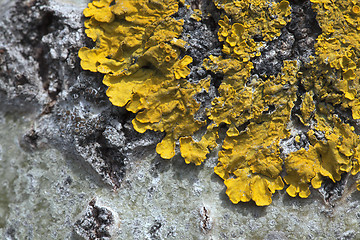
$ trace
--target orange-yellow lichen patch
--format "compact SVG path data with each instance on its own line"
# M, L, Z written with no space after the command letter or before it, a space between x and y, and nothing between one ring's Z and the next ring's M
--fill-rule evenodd
M212 128L208 128L209 132L208 130L202 137L200 141L194 141L193 137L187 136L189 137L181 137L180 140L180 148L181 154L187 164L192 163L196 165L201 165L204 160L206 159L206 155L215 147L217 146L216 141L217 138L219 137L216 128L210 127Z
M191 16L191 18L197 21L201 21L202 17L202 11L199 9L195 9L193 10L194 12Z
M317 122L316 131L325 133L325 139L320 141L313 136L313 133L309 134L312 144L314 144L321 156L321 164L320 175L328 177L334 181L340 181L342 173L352 171L353 174L356 174L357 169L353 169L353 166L356 166L360 156L357 149L360 142L358 135L354 131L354 127L344 123L335 115L332 115L320 109L318 114L316 114L315 118Z
M320 188L325 177L338 182L344 173L357 174L360 170L360 139L351 123L360 118L360 14L359 2L352 0L331 1L327 0L311 0L322 32L315 45L316 56L312 56L300 69L299 62L286 60L280 73L275 76L262 76L252 75L253 66L252 59L261 55L260 50L265 41L270 41L281 35L281 28L290 22L291 8L288 1L256 0L214 0L216 7L224 11L219 23L218 40L223 43L223 56L210 56L204 60L203 67L208 71L221 75L223 79L211 104L206 110L207 120L198 120L195 116L201 105L194 99L197 94L210 89L210 78L203 79L197 85L185 80L191 71L192 58L181 51L188 48L186 41L180 39L184 23L183 19L175 19L171 16L177 12L179 3L184 5L185 1L173 0L95 0L84 10L86 33L96 44L95 49L83 48L79 51L82 69L105 74L103 81L108 87L107 94L112 103L136 114L132 122L135 130L142 133L148 130L160 131L167 134L155 149L162 158L170 159L176 154L175 147L178 139L181 155L187 163L201 164L213 148L217 146L219 128L226 126L227 130L218 157L218 163L214 170L224 181L227 188L226 192L233 203L253 201L259 206L270 205L273 192L285 188L289 196L307 198L310 194L310 186ZM295 139L294 146L304 144L304 138L299 136L307 136L306 144L282 155L281 142L287 139ZM289 128L295 121L303 127L292 133ZM194 19L200 21L201 11L195 9ZM353 114L348 120L347 110Z
M137 114L132 122L135 129L139 132L150 130L166 132L166 137L157 146L157 152L164 158L172 158L175 154L175 141L181 137L190 136L206 123L194 119L194 115L199 108L199 104L194 99L194 95L202 90L202 86L195 86L189 83L185 79L190 72L188 65L193 61L189 55L179 58L181 50L185 47L186 42L178 38L182 31L183 20L176 20L170 16L178 11L178 0L158 0L154 1L132 0L118 0L112 5L110 0L99 0L91 2L84 13L89 19L85 21L86 34L96 42L95 49L82 48L79 52L83 69L106 74L103 81L108 87L107 94L114 105L124 107L128 110Z
M291 153L285 161L285 167L288 175L284 177L284 182L290 186L285 190L290 196L295 197L298 193L300 197L305 198L310 195L309 184L314 177L315 177L318 170L317 168L319 165L318 155L314 147L310 146L309 150L301 149L295 152Z
M224 74L224 79L218 90L221 97L215 98L212 103L212 107L209 112L209 117L217 126L222 123L231 124L232 122L239 126L244 123L249 119L260 114L263 110L262 102L259 102L260 98L257 97L256 93L253 93L253 89L251 86L245 87L246 78L250 77L250 72L252 68L252 63L244 63L234 59L226 59L210 56L210 58L205 61L204 65L206 69L216 72Z
M300 109L302 114L299 117L304 125L308 125L309 123L309 121L313 114L315 110L315 104L313 99L312 92L306 92L304 95L302 103Z
M264 81L258 80L249 86L245 86L246 75L238 75L239 78L234 81L224 81L219 87L227 86L222 92L219 91L221 96L213 100L213 106L210 112L210 118L217 124L224 123L231 124L223 144L223 149L219 154L219 162L214 171L224 180L230 200L235 203L242 201L254 200L256 204L260 206L271 204L271 197L274 192L283 188L284 184L280 175L282 168L283 161L280 157L279 144L280 140L290 136L286 126L290 119L290 114L296 98L296 74L298 70L298 66L296 61L287 61L284 65L283 71L275 78ZM221 59L216 70L230 70L223 67L218 67L223 65L228 67L226 59L221 65ZM250 122L244 131L239 132L236 128L241 126L245 122ZM272 113L265 113L270 105L276 107ZM223 112L228 114L217 114ZM243 99L247 98L247 103ZM229 108L224 110L224 106ZM213 59L213 65L216 59ZM284 87L288 85L291 87Z
M234 203L243 202L247 202L253 199L258 206L265 206L271 204L271 197L275 190L279 190L283 188L283 183L280 177L274 180L266 177L260 177L258 174L250 178L249 175L252 175L248 169L244 169L238 171L234 173L235 178L230 178L225 180L224 183L227 188L226 194L228 195L230 200Z
M96 21L103 22L112 22L110 21L114 20L114 15L110 6L109 6L112 1L113 0L96 0L91 3L88 4L88 9L87 7L84 11L84 16L87 17L93 17Z
M294 94L296 90L296 75L303 76L291 67L297 65L292 62L285 62L282 77L270 77L268 81L263 82L257 78L249 81L252 64L245 58L235 54L238 50L238 42L250 40L245 34L246 28L242 22L231 24L230 18L226 16L220 21L219 40L225 42L224 51L234 58L224 59L211 57L203 63L207 69L224 74L224 80L219 88L220 97L214 99L212 107L209 111L209 118L217 124L226 123L230 126L223 144L223 149L219 154L219 163L215 168L215 172L225 180L229 197L234 202L254 200L258 205L271 203L271 196L274 189L270 183L269 178L279 183L276 189L281 189L280 176L282 161L278 155L279 141L289 136L286 126L289 121L292 104L285 110L281 110L285 102L292 103L296 98ZM307 67L309 69L301 80L307 91L302 97L299 119L312 129L308 133L311 143L309 150L302 149L292 153L285 160L285 167L288 174L284 179L289 186L286 191L292 196L307 197L310 193L309 187L310 181L315 188L320 187L324 177L328 177L334 181L339 181L342 173L351 171L355 175L359 170L357 147L358 137L350 126L341 122L338 118L325 119L326 114L333 114L333 104L341 104L344 109L352 107L354 119L360 118L360 107L357 92L359 88L359 82L356 78L358 55L346 49L346 54L331 62L320 58L310 62ZM262 190L262 198L255 197L252 193L257 191L253 181L256 176L256 182L263 179L260 189L266 189L266 193ZM269 105L275 106L275 111L264 119L264 112L269 109ZM316 108L315 96L317 101L325 101L332 104ZM324 133L324 139L316 139L314 131ZM244 132L239 132L237 128L245 123L249 123ZM259 154L263 149L271 149L270 156ZM284 85L291 86L287 93L283 92ZM320 54L321 36L318 43L317 53ZM278 110L282 111L273 121L271 117L276 115ZM282 9L286 8L287 3L281 2ZM327 113L317 114L325 109ZM243 44L245 50L249 44ZM226 5L220 5L224 10ZM236 11L235 8L226 11ZM274 121L273 125L269 124Z
M317 19L322 29L322 33L318 38L315 46L318 57L321 62L327 64L332 68L338 70L341 75L336 77L336 83L340 91L344 93L345 100L342 104L344 108L351 108L352 110L354 119L360 119L358 112L358 105L357 100L359 97L358 93L360 76L360 16L358 13L359 7L357 2L348 0L333 2L322 2L311 0L314 4L313 7L317 12Z
M269 41L280 35L280 30L291 20L290 17L291 12L289 2L284 0L278 3L272 1L260 0L233 1L229 0L214 0L215 5L220 9L224 9L226 13L223 19L219 21L220 28L218 33L220 41L224 41L223 52L233 56L244 62L249 61L251 57L257 56L260 54L259 49L263 44L260 42L255 42L254 36L261 36L264 41Z
M292 153L285 160L285 167L288 175L284 177L285 182L290 185L287 189L288 194L293 197L299 194L299 196L305 198L310 194L309 185L310 181L314 188L319 188L323 182L323 177L327 177L334 181L340 181L342 173L351 172L353 175L359 172L359 162L360 156L358 150L360 142L359 137L354 132L354 128L346 124L342 123L340 119L335 116L328 116L316 114L315 119L317 123L316 127L308 132L311 145L308 150L302 149ZM315 132L324 134L324 138L319 140L316 136Z

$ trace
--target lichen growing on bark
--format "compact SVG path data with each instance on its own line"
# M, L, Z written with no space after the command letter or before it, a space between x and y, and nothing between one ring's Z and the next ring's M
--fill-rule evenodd
M106 74L103 81L108 87L107 94L114 105L124 107L128 110L137 114L133 122L134 129L140 133L150 130L166 132L166 136L157 146L156 151L164 158L172 158L175 154L175 141L181 137L190 136L206 122L195 120L193 116L199 107L193 96L202 90L202 85L192 85L184 79L190 72L188 65L192 62L192 58L187 55L180 58L181 50L187 43L178 38L182 31L183 20L174 20L171 15L177 12L179 3L175 0L155 1L117 1L111 6L112 1L100 0L89 3L89 7L84 10L84 15L90 18L85 21L86 33L97 45L94 49L82 48L79 52L83 69Z
M227 194L233 203L253 201L259 206L270 205L273 192L285 188L289 196L307 198L310 194L309 186L319 189L325 177L338 182L342 174L349 172L354 175L359 172L359 137L355 132L354 121L360 118L359 88L360 64L360 10L358 2L349 0L335 2L311 0L322 33L317 39L314 56L309 56L306 63L296 59L282 61L281 72L270 76L254 74L253 59L261 56L262 47L282 34L282 30L292 19L290 2L265 0L257 1L214 0L214 5L224 13L219 21L218 39L222 44L223 56L210 56L204 60L203 67L207 72L224 76L206 112L207 119L201 121L196 117L201 105L195 98L200 92L208 92L212 82L209 78L193 83L186 79L191 71L192 56L184 54L188 44L181 37L184 21L173 17L184 2L176 0L134 1L115 0L95 0L84 10L86 33L97 45L92 49L84 47L79 52L83 69L105 74L103 82L108 86L107 94L113 104L137 114L132 122L135 130L142 133L148 130L165 132L166 136L157 146L156 151L164 158L170 159L176 154L175 147L178 139L181 155L187 163L201 164L209 153L217 144L219 128L227 127L226 135L218 156L218 163L214 170L224 181L227 188ZM298 121L305 136L305 146L292 151L288 154L282 154L281 141L292 138L299 142L300 137L290 131L294 121ZM352 116L345 115L347 110L351 110ZM192 18L196 21L203 21L200 17Z

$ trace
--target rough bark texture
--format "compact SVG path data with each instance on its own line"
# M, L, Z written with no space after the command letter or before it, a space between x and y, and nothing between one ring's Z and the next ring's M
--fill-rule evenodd
M155 145L163 138L163 133L148 131L143 134L136 133L131 124L134 115L121 108L111 105L105 94L106 89L102 82L102 75L83 71L79 65L78 51L81 47L93 45L84 34L83 20L80 7L73 6L68 9L54 1L40 0L20 0L12 3L3 2L4 10L0 10L0 112L18 115L35 115L30 127L20 141L22 149L30 152L52 146L71 158L84 163L85 168L93 168L87 174L95 173L114 190L125 189L131 192L124 201L134 205L147 199L156 202L157 197L167 198L171 202L166 207L175 222L182 221L174 209L182 209L181 204L187 205L187 194L176 196L170 188L186 188L181 185L185 181L192 189L192 195L197 196L204 192L214 192L211 188L199 187L200 170L189 170L191 166L185 165L178 155L174 160L182 163L167 162L155 156ZM227 232L230 226L240 227L236 218L231 218L232 212L238 211L226 198L225 193L215 194L225 211L217 215L215 205L205 201L197 203L197 208L177 211L191 211L188 225L198 224L198 233L187 234L186 230L176 235L176 226L166 214L158 214L156 204L152 202L156 216L144 207L133 212L143 211L144 216L135 219L131 227L125 226L124 231L136 239L183 239L198 235L200 239L233 239L242 237L247 238L246 231L254 232L262 223L266 233L258 235L266 239L291 239L304 237L299 229L293 229L299 233L291 235L292 230L286 230L282 225L275 229L277 213L288 210L279 205L264 221L260 218L269 213L254 206L238 205L245 209L239 214L250 215L245 230L240 229ZM253 60L254 68L252 73L261 76L265 74L277 74L281 69L283 60L296 59L304 63L314 52L314 42L320 31L311 8L309 1L292 1L293 19L283 30L280 37L266 44L261 55ZM194 1L188 3L201 8L205 12L213 12L212 17L199 22L192 20L185 7L181 8L175 17L185 19L183 39L189 42L190 46L186 53L194 59L188 81L195 82L211 74L213 90L209 95L198 95L197 100L203 104L198 116L204 115L205 107L211 105L211 99L217 94L216 89L221 83L222 76L207 72L201 67L203 59L211 54L221 56L221 46L217 39L217 22L221 13L213 13L216 9L207 1ZM115 225L116 212L104 206L97 206L93 200L83 215L73 222L78 235L86 239L110 239L113 233L108 228L123 228L121 224ZM346 178L337 184L327 183L313 199L308 199L306 203L293 202L285 197L284 204L289 208L311 207L311 201L323 199L333 207L337 199L345 199L344 193L351 191L343 186L353 184L352 179ZM348 227L342 227L334 234L340 239L354 239L360 237L359 233L354 231L349 222ZM165 189L157 183L163 173L169 173L176 183ZM8 239L16 239L16 229L10 226L3 235ZM139 161L153 156L147 168L138 169ZM213 170L216 152L209 155L209 163L204 167ZM327 231L318 226L316 234L308 229L307 239ZM354 205L358 199L354 198L352 205L341 212L357 208L353 213L360 216L359 208ZM293 140L282 143L290 151L297 143ZM219 189L218 179L214 176L207 179ZM147 181L142 192L138 192L143 180L144 174ZM285 220L298 221L290 215ZM333 211L324 206L323 212ZM148 220L144 226L140 221L144 219ZM328 219L328 215L324 214L321 219ZM71 179L63 185L71 185ZM172 199L179 205L173 206ZM334 215L341 215L340 211Z

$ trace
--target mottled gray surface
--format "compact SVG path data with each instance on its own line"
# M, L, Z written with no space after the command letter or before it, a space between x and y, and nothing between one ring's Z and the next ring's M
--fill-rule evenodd
M235 206L228 200L223 183L213 172L216 161L215 154L201 167L187 166L179 156L169 161L161 159L153 152L139 159L132 159L132 168L128 172L120 188L116 192L107 187L81 159L75 159L50 147L33 152L25 152L21 145L22 136L32 124L35 115L9 114L0 116L0 160L1 164L0 175L3 183L0 188L0 235L2 239L78 239L73 229L74 223L91 217L84 217L90 201L95 198L98 207L110 210L119 220L110 228L113 239L359 239L360 209L360 193L346 194L332 207L324 202L321 193L314 191L308 199L291 198L281 191L274 195L272 204L267 207L257 207L252 203L241 203Z
M74 229L77 234L82 237L86 239L110 239L118 229L119 225L119 219L116 213L110 209L105 206L101 206L98 204L96 199L92 199L87 207L85 211L74 224Z
M360 219L360 192L353 193L354 179L350 176L337 184L327 183L318 191L312 190L312 195L307 199L290 198L283 190L275 194L271 206L257 208L253 202L233 205L225 194L225 187L220 178L212 172L217 162L217 153L221 146L213 151L203 166L186 165L178 153L172 160L163 160L155 153L155 147L164 134L149 131L144 134L136 133L130 124L134 115L111 105L105 95L105 88L101 82L102 76L81 70L77 53L81 46L91 46L90 42L84 35L82 12L88 1L60 0L41 0L9 1L0 0L0 143L0 178L3 183L0 187L0 236L5 239L77 239L81 236L87 240L95 236L117 239L360 239L359 227ZM221 55L220 46L216 39L218 14L201 22L189 19L191 14L182 7L176 17L186 18L185 38L191 47L185 52L195 58L189 80L195 82L209 74L213 77L211 95L201 94L196 99L204 104L197 117L204 118L204 110L216 93L215 88L221 83L221 77L204 71L201 67L202 60L210 54ZM284 59L298 59L303 62L313 51L311 47L318 31L308 28L314 16L303 14L301 4L293 3L299 17L292 21L296 26L289 25L282 36L266 46L263 51L263 59L253 59L258 68L254 71L276 71L279 59L270 54L282 45L286 46ZM281 143L286 154L299 148L291 138ZM199 7L204 11L214 11L212 7L194 0L189 3L194 7ZM310 7L304 3L305 13ZM193 39L186 39L193 32ZM296 32L307 34L299 37ZM293 127L295 132L300 130Z

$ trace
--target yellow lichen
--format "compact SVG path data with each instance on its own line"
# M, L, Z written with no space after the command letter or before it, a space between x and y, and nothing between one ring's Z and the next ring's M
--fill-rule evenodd
M202 17L202 11L199 9L194 9L194 12L191 16L191 18L197 21L201 21Z
M281 29L291 21L291 8L288 1L254 0L214 0L215 6L224 12L219 23L218 39L222 44L223 56L210 56L204 60L203 66L206 70L224 76L216 95L207 111L208 120L200 121L195 116L201 106L194 98L197 94L210 88L210 78L203 79L197 85L185 80L190 73L191 57L181 52L188 47L186 42L180 38L184 22L171 17L178 9L179 3L185 5L185 1L173 0L115 0L95 0L84 10L86 33L96 44L95 49L83 48L79 51L82 69L105 74L103 81L108 87L107 94L112 103L136 114L132 122L135 130L142 133L148 130L166 132L165 138L155 148L162 158L170 159L176 154L175 147L178 140L181 155L187 163L201 164L213 148L217 146L219 128L226 126L226 135L218 155L218 163L214 170L223 180L227 188L226 192L233 203L253 201L259 206L270 205L273 193L286 187L286 191L291 197L299 196L306 199L310 194L310 187L320 188L325 178L338 182L344 173L357 174L360 170L360 141L351 121L360 119L360 8L357 1L349 0L337 1L311 0L322 32L318 37L315 46L315 56L310 56L309 61L300 68L299 61L284 60L281 72L274 76L262 76L252 75L253 66L252 59L261 55L260 49L266 41L272 41L281 34ZM301 136L306 136L306 146L293 151L286 156L281 155L281 140L294 139L295 145L304 142ZM294 123L296 117L302 125L302 135L291 132L290 126ZM201 11L195 8L192 18L200 22ZM351 110L350 122L346 120L347 116L338 116Z
M218 8L223 9L226 13L223 19L219 21L220 28L218 33L220 41L224 41L223 52L233 56L238 59L245 62L249 61L251 57L258 56L260 53L259 49L263 44L260 42L255 42L254 36L261 36L264 41L269 41L280 35L280 31L290 20L291 11L290 10L289 2L284 0L278 3L262 0L261 1L257 0L235 1L229 0L214 0L215 4Z
M206 155L208 154L210 149L211 150L217 146L216 141L216 140L219 136L218 137L217 129L210 129L212 130L206 132L202 137L200 141L194 141L192 137L188 136L189 137L181 137L180 140L180 148L181 154L187 164L192 163L196 165L201 165L202 162L206 159Z
M341 105L343 109L351 108L355 119L360 119L360 104L358 95L359 83L358 75L359 51L359 42L358 16L346 14L353 9L352 3L348 1L339 7L334 3L314 1L314 8L324 7L318 17L323 33L319 36L316 46L317 59L309 62L304 73L290 67L297 65L292 62L284 62L283 77L271 77L266 81L250 78L252 64L248 60L253 57L260 45L254 42L248 34L252 28L245 25L249 21L241 21L246 14L246 10L241 13L237 10L246 5L247 1L215 1L227 14L219 23L219 40L225 42L223 51L233 58L223 59L212 57L205 61L205 67L210 70L224 74L224 79L219 88L220 97L214 99L212 107L209 111L209 118L217 124L225 123L230 126L223 144L223 149L219 154L219 162L214 171L224 180L230 200L234 202L254 200L257 205L268 205L271 201L271 196L275 189L281 189L283 185L280 175L283 161L278 155L279 141L290 136L287 127L295 98L297 75L307 91L302 97L299 120L311 129L307 132L311 143L308 150L301 149L290 154L284 161L287 174L283 179L289 186L286 190L290 196L308 197L310 193L309 184L316 188L320 187L325 176L339 182L342 173L351 171L352 175L359 172L358 137L353 128L343 123L333 112L334 104ZM341 23L341 19L336 19L339 14L327 14L330 8L335 11L345 9L344 18L356 27L345 33L346 27L331 27L331 32L328 24ZM288 2L283 1L278 4L282 17L289 17ZM269 36L265 30L259 33L268 41L277 35ZM276 109L264 119L265 113L271 104ZM254 29L263 29L261 23L252 23ZM319 101L324 101L328 103L317 106L314 97ZM242 133L236 129L245 124L246 128ZM263 3L259 2L251 8L257 9ZM317 134L324 134L324 139L317 139ZM342 39L345 34L350 34L349 39ZM286 83L287 91L282 90ZM289 107L284 108L286 101Z
M360 17L357 13L358 7L356 1L340 1L336 3L331 2L320 2L312 0L310 1L314 2L313 8L317 11L317 19L322 29L322 33L318 38L315 46L317 55L320 62L328 65L333 69L329 70L340 76L336 76L335 84L337 89L343 92L344 96L337 96L337 98L342 104L344 108L351 108L352 110L354 119L360 119L359 111L358 94L360 75L360 59L359 55L360 49Z
M87 35L95 41L97 45L94 49L82 48L79 52L83 69L100 72L106 74L103 81L108 87L107 94L114 105L124 107L129 111L136 113L136 117L132 122L135 130L142 132L152 130L166 132L165 138L157 146L156 150L164 158L172 158L175 154L175 141L181 137L190 136L206 123L194 119L194 115L200 106L193 98L202 88L191 84L184 80L190 72L188 65L192 62L192 58L186 55L179 60L180 50L185 46L186 42L178 38L182 31L183 20L176 20L170 16L178 11L178 0L163 0L149 1L135 0L127 1L119 0L110 6L111 1L105 0L99 0L89 4L88 8L84 10L85 16L90 17L85 23Z
M360 141L357 135L353 131L355 129L347 124L342 123L340 119L334 116L329 116L316 114L315 118L317 125L314 129L308 132L311 144L308 150L302 149L298 151L291 153L285 161L285 167L288 175L284 177L285 182L290 185L287 189L288 195L295 197L298 193L300 197L306 198L310 193L308 186L310 182L314 188L319 188L322 183L323 177L327 177L334 181L340 181L342 173L350 172L354 175L359 172L359 161L360 157L359 148ZM324 133L324 138L320 140L316 137L315 131Z
M286 184L291 185L285 190L290 196L295 197L298 193L300 197L305 198L310 195L309 184L316 175L317 171L316 167L319 165L318 160L318 156L316 152L312 146L310 146L309 150L301 149L295 152L291 153L285 162L285 167L287 172L287 176L283 177Z
M311 92L306 92L305 94L300 108L302 115L298 117L302 120L302 121L304 125L308 125L308 123L315 109L315 105L314 103L313 96L309 93Z
M280 157L279 144L280 140L290 136L286 126L290 118L291 109L296 98L296 73L298 69L296 61L286 61L283 70L276 78L265 81L258 80L248 86L243 85L247 75L238 75L244 77L230 82L225 80L219 87L226 86L226 91L220 93L221 97L214 99L210 117L216 124L225 123L231 124L219 155L219 162L214 171L224 180L230 200L234 203L241 201L245 201L254 200L256 204L260 206L271 204L271 197L274 192L283 188L284 184L280 175L282 168L283 161ZM235 129L246 122L250 122L244 131L240 132ZM271 113L264 113L271 104L276 109ZM285 83L291 87L285 87ZM216 114L220 112L228 114ZM231 74L231 76L236 76L236 74ZM226 76L229 74L224 72Z

